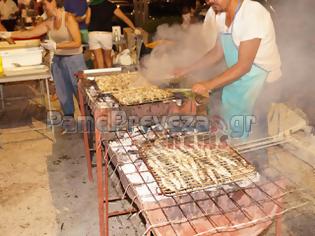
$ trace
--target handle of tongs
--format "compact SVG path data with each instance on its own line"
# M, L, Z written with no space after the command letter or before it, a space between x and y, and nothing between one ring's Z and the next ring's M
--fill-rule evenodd
M194 100L195 98L196 105L198 105L198 106L207 104L209 100L209 96L206 96L198 94L195 93Z
M165 76L161 79L164 81L166 81L170 83L178 83L184 79L184 77L182 76L169 75Z
M193 96L193 98L198 106L200 105L204 105L208 103L209 99L209 95L207 96L208 95L204 95L198 94L193 92L191 88L173 88L168 90L172 91L170 92L174 92L177 93L175 92L181 93L190 92Z

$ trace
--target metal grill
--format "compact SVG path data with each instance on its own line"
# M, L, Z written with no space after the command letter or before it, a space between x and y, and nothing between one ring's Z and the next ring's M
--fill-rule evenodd
M99 76L95 77L95 87L99 94L103 95L107 94L107 95L111 94L114 99L121 105L126 106L138 105L142 104L158 102L165 101L169 101L175 98L172 92L166 90L160 89L152 85L145 81L138 72L130 72L126 73L108 73L107 75Z
M127 106L137 105L149 103L168 101L175 99L174 95L170 92L165 90L154 87L146 87L142 88L136 88L128 89L126 90L113 93L114 98L122 105Z
M88 105L93 112L99 109L116 109L125 110L128 114L137 115L141 117L145 115L152 115L152 113L156 115L168 115L172 111L176 114L195 114L195 102L189 97L182 93L169 91L169 96L165 96L164 98L152 98L147 100L143 98L142 102L138 101L135 103L125 103L119 100L113 96L113 93L103 93L98 87L94 81L89 81L85 80L81 82L81 92L84 96Z
M138 72L130 72L128 73L110 73L106 75L96 77L95 80L97 86L99 90L103 93L111 93L119 91L128 89L129 87L136 83L136 82L140 77L140 76Z
M293 210L302 211L309 209L314 210L314 198L309 193L298 187L288 178L281 175L277 170L270 168L261 171L259 181L255 181L251 176L246 179L250 184L245 187L236 182L231 183L234 188L217 187L216 191L209 191L204 189L178 196L160 196L158 185L140 156L138 148L141 143L156 139L164 135L170 136L165 130L158 132L152 130L145 130L138 126L133 132L123 131L115 133L116 141L109 144L104 141L105 147L110 147L104 151L110 154L109 165L112 163L115 167L111 178L117 173L125 190L124 196L128 194L134 204L135 202L140 210L138 214L142 214L149 225L143 235L152 232L156 235L202 235L219 234L230 231L230 235L257 235L270 225L271 220L278 218L283 214Z
M154 142L149 142L142 144L139 150L140 157L144 160L148 168L155 179L162 193L167 196L172 195L186 194L195 191L205 189L213 189L223 185L230 184L234 182L239 182L245 180L250 177L254 180L257 174L254 167L249 163L238 153L229 146L219 147L206 140L205 137L211 137L206 134L196 134L181 137L181 139L176 138L164 139L159 139Z

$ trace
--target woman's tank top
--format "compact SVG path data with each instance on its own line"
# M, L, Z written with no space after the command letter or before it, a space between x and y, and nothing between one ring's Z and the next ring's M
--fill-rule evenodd
M72 41L72 37L66 25L66 13L63 9L62 14L62 20L61 25L59 29L55 29L54 27L54 25L52 30L50 30L48 34L49 38L57 43L59 43L67 41ZM55 55L65 55L67 56L81 54L82 52L82 46L78 47L80 48L64 49L56 49Z

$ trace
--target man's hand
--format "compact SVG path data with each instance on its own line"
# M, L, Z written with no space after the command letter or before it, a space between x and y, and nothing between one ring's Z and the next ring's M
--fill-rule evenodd
M3 32L0 32L0 38L4 39L8 39L11 38L12 32L5 31L1 31Z
M204 97L209 97L209 89L204 85L206 84L201 83L197 83L193 85L192 90L195 93L200 95Z
M56 46L57 48L56 42L55 42L52 40L45 40L42 44L41 42L41 46L50 51L56 51Z

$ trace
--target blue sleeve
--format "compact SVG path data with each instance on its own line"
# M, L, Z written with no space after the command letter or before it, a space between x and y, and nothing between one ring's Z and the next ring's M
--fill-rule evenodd
M70 11L70 5L69 0L64 0L64 7L65 11L69 11L68 12Z
M83 0L83 5L82 3L83 6L82 7L84 10L85 12L88 8L88 4L86 0Z

